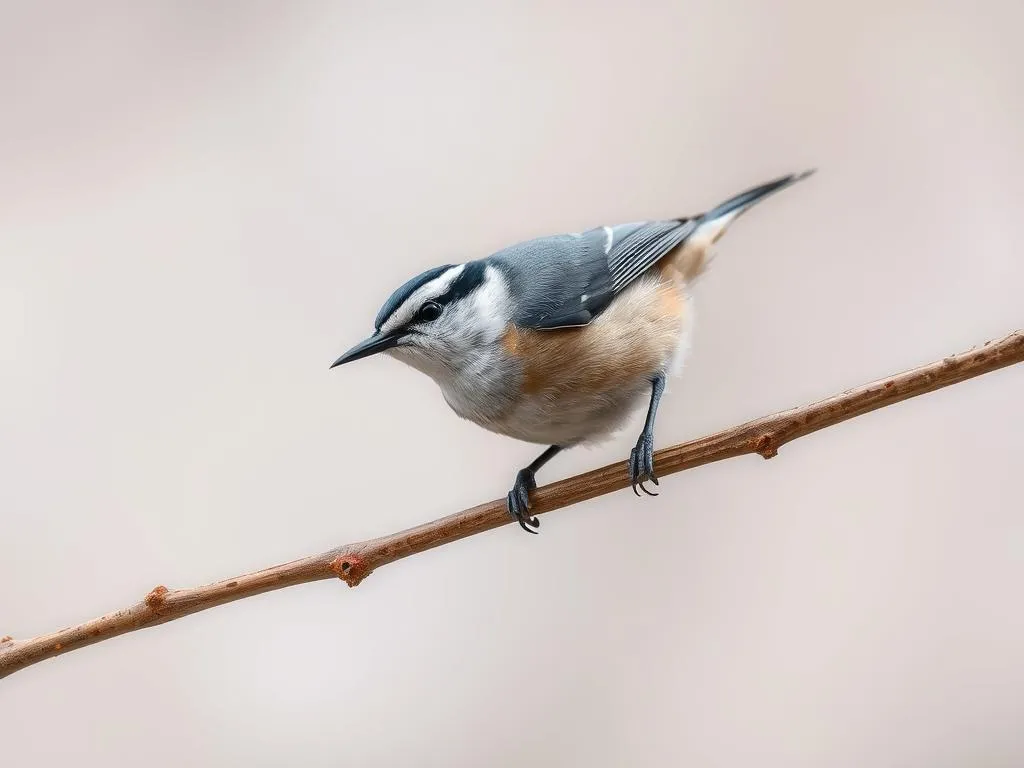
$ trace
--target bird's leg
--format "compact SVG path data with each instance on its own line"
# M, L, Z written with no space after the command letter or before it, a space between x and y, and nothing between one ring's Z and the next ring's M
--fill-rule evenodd
M654 473L653 461L654 447L654 426L658 406L666 385L666 377L664 373L659 373L651 380L652 390L645 425L636 445L632 450L629 462L629 478L635 494L639 497L638 486L646 495L655 496L659 494L647 490L642 484L648 480L658 485L658 480Z
M529 465L518 472L514 486L507 496L507 506L510 513L525 531L537 534L540 523L536 517L530 517L528 513L530 504L529 495L536 487L535 475L538 470L563 449L557 445L552 445L547 449Z

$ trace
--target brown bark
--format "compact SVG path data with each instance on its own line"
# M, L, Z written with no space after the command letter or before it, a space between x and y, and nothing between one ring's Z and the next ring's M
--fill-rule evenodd
M354 587L376 569L395 561L511 522L503 500L489 502L410 529L371 540L343 545L326 552L200 587L179 589L157 586L135 605L50 634L24 640L0 639L0 678L51 657L135 630L180 618L218 605L289 586L336 577ZM1018 331L983 346L848 391L805 406L798 407L656 452L655 465L659 477L720 460L754 452L770 459L787 442L854 417L923 394L1024 361L1024 332ZM620 462L539 488L532 497L534 513L545 513L628 487L626 462Z

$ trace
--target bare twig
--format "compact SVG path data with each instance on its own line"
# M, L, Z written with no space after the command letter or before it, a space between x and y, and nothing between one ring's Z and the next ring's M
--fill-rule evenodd
M204 586L172 590L159 585L136 605L57 632L21 641L0 638L0 678L41 661L122 634L175 619L222 604L277 589L313 581L337 577L354 587L374 570L395 561L511 522L502 499L474 507L422 525L381 538L344 545L323 553ZM980 347L834 396L818 402L772 415L705 437L659 451L655 457L657 472L662 476L751 452L771 459L786 442L868 412L1024 361L1024 332L1019 331ZM628 478L624 461L539 488L533 497L536 513L548 512L628 487Z

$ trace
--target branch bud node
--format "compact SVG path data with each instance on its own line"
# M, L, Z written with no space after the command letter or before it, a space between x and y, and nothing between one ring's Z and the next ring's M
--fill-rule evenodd
M149 592L145 598L145 602L151 609L156 610L163 605L165 596L169 592L168 588L162 585L159 585Z
M778 449L774 442L774 437L770 434L763 434L758 437L754 443L754 450L766 460L775 457L778 453Z
M337 556L330 564L330 568L339 578L347 583L349 587L355 587L372 572L365 560L357 555L350 554Z

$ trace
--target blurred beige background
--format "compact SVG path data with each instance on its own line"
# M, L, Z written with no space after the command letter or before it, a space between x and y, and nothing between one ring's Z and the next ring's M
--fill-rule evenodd
M430 265L480 256L518 239L614 222L689 213L775 174L817 165L819 175L759 208L732 231L698 293L699 323L688 374L672 383L658 422L660 447L945 356L1024 325L1024 59L1021 2L823 2L459 3L231 2L3 3L0 31L0 634L29 637L129 604L155 585L190 586L401 528L501 495L537 448L491 435L454 417L429 379L386 358L328 372L330 361L369 330L377 307L400 281ZM383 569L355 591L331 581L266 595L70 654L0 681L0 752L5 765L322 766L1018 766L1024 763L1024 505L1021 500L1024 369L1009 369L794 442L770 463L751 456L667 478L657 500L621 493L546 517L539 538L509 527ZM542 472L541 483L628 456L639 420L611 445L564 455Z

